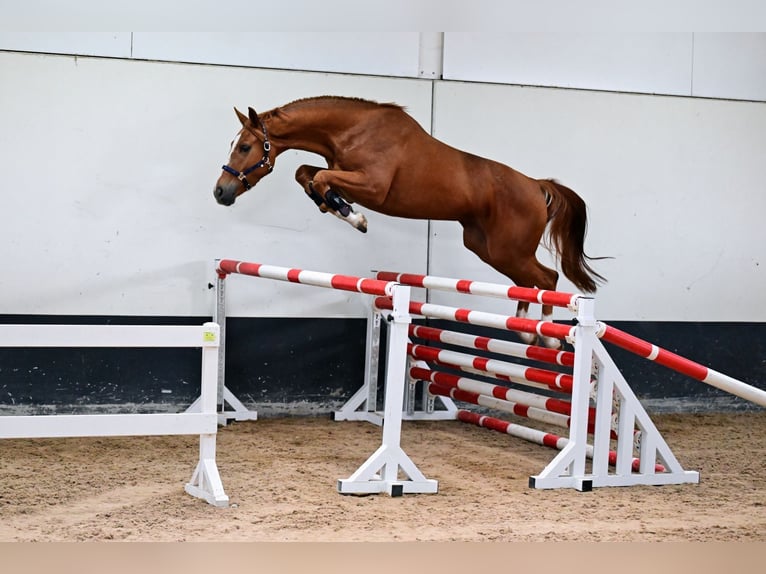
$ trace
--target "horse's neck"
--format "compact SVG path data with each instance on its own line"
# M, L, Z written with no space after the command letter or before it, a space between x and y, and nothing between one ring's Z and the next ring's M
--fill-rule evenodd
M272 113L265 121L273 143L276 147L278 154L289 149L294 149L311 152L327 157L333 154L336 147L337 137L354 124L341 114L328 114L323 111L313 110L300 111L292 111L286 114Z

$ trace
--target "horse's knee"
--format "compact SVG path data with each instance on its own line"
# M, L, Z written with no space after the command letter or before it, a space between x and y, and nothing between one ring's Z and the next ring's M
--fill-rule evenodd
M313 166L305 165L300 165L296 170L295 175L295 179L301 186L305 187L309 181L311 181L317 172L319 168Z
M318 193L315 189L312 181L308 181L304 187L304 190L306 193L314 202L323 213L327 211L327 206L324 197Z

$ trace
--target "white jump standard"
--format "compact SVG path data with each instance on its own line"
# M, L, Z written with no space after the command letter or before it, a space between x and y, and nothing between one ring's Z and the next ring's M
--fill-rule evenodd
M221 280L229 274L238 274L334 289L356 292L369 295L392 297L392 310L386 317L388 324L388 347L386 367L387 371L385 409L381 446L349 478L338 480L337 489L341 494L360 494L387 493L392 496L399 496L405 493L437 493L439 482L425 478L400 446L402 413L407 361L407 344L410 316L408 312L411 287L401 285L394 282L325 273L223 259L218 261L216 270Z
M216 436L218 425L216 398L219 334L219 326L213 322L198 326L72 325L0 325L0 347L55 347L68 348L91 347L175 348L179 347L202 348L201 392L197 412L150 414L45 415L27 416L0 416L0 439L29 438L182 435L200 434L199 460L185 491L191 495L205 500L212 505L222 507L228 506L228 497L224 491L216 463Z

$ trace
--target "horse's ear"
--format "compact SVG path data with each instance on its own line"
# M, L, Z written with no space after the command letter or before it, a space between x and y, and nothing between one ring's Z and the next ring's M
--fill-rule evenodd
M248 118L241 112L235 107L234 109L236 113L239 120L242 124L244 126Z
M258 125L259 121L258 115L257 114L255 110L251 107L249 107L248 110L249 118L252 124L254 125Z

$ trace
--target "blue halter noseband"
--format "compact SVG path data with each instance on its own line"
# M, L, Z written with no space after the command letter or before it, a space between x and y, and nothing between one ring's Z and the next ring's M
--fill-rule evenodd
M257 163L241 172L236 170L228 165L223 165L222 169L228 173L236 177L241 181L246 191L250 189L254 186L248 182L247 177L249 174L264 166L268 167L268 174L274 169L269 157L271 146L266 128L262 121L260 122L264 137L263 148L264 154L261 160Z

